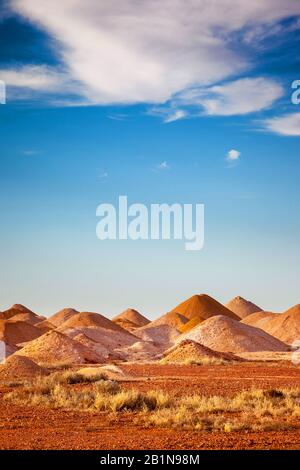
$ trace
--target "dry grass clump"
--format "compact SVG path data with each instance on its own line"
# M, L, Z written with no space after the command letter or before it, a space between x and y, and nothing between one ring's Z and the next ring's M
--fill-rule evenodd
M193 430L230 432L242 430L263 431L292 429L298 426L300 414L300 390L274 389L264 391L255 389L238 393L233 397L192 395L184 397L174 397L161 391L155 391L141 392L137 390L123 390L116 381L106 380L100 375L97 381L87 387L73 387L74 384L87 383L87 379L79 374L57 374L46 377L41 377L5 395L5 399L14 403L87 411L112 413L112 417L121 412L134 412L135 423L148 427L152 426Z
M134 390L130 390L126 391L122 390L117 382L106 379L104 374L87 378L78 374L56 374L38 379L30 383L24 383L23 388L19 388L12 392L6 394L5 399L12 402L20 404L39 405L57 408L77 409L82 410L115 412L128 411L151 411L170 406L171 400L169 396L161 392L151 391L144 393ZM94 382L92 388L78 390L67 386L80 383L90 383Z
M300 390L275 390L258 390L244 391L237 394L232 398L217 396L204 397L196 395L182 398L175 409L161 409L150 415L144 415L144 423L149 426L171 427L211 431L221 431L228 432L240 430L250 430L254 431L285 430L295 427L295 423L300 416Z
M210 357L206 357L204 356L203 358L195 359L190 359L188 358L183 360L179 362L175 362L169 361L167 357L160 360L160 363L163 364L186 365L184 366L195 365L199 366L220 365L224 365L231 364L232 366L233 361L230 361L219 358Z
M105 373L100 373L92 376L88 376L81 374L77 372L69 371L65 371L61 372L54 372L47 376L37 376L34 380L22 379L16 381L12 381L6 384L12 388L19 387L24 387L24 391L30 391L39 393L40 390L48 390L53 389L56 385L61 384L73 385L74 384L87 384L107 380L107 377Z

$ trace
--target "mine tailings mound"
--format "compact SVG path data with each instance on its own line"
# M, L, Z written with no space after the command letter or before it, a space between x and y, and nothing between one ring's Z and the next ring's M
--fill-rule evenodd
M10 381L17 380L21 378L32 378L38 376L47 375L47 370L39 366L34 362L28 358L16 355L13 355L6 359L4 364L0 365L0 382L5 382Z
M283 313L279 314L265 313L263 311L260 317L259 314L255 314L248 317L242 322L246 324L251 324L262 329L266 332L270 334L280 340L289 344L300 339L300 304L297 304Z
M262 330L242 323L229 317L221 316L214 316L201 323L189 332L184 334L179 337L178 342L182 339L191 339L216 351L237 353L265 351L287 351L290 349L286 344Z
M180 342L168 350L164 354L164 362L177 363L185 363L191 361L200 361L204 359L214 359L224 361L237 361L241 362L244 360L231 353L228 353L215 351L199 343L189 339L185 339Z
M82 312L74 315L61 325L60 328L61 330L70 328L74 328L87 327L85 328L97 327L104 328L110 330L117 331L129 334L128 332L118 325L100 314L91 312Z
M251 314L255 312L262 311L262 309L250 301L245 299L241 296L237 296L231 300L226 304L226 307L233 312L240 318L244 318Z
M211 297L205 294L195 295L183 302L172 310L181 314L186 317L190 321L183 325L178 329L183 333L187 332L205 320L213 316L222 315L234 319L239 320L238 316L223 305Z
M75 315L76 315L80 312L72 308L64 308L47 319L50 323L56 327L60 326L68 320Z
M0 320L0 340L1 340L11 345L16 345L33 340L41 336L42 332L37 328L35 326L23 321L14 321L14 317L7 320Z
M150 321L136 310L131 308L129 308L120 314L116 316L112 319L113 322L117 324L123 328L138 328L146 325L150 323Z
M55 330L53 330L28 343L21 349L14 354L27 357L40 364L50 364L63 363L70 364L93 363L101 362L101 358L93 351L88 348L84 345Z

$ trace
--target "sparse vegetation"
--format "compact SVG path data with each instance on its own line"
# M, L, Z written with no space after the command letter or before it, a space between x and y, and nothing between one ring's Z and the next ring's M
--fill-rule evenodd
M219 358L209 357L202 357L204 358L194 359L185 359L181 361L176 361L172 362L167 358L162 358L160 361L161 364L176 364L188 366L189 365L207 366L208 365L222 365L231 364L232 366L233 361L227 361L223 359Z
M154 391L142 392L134 389L128 390L122 389L118 383L107 379L103 375L87 378L75 373L66 372L52 374L46 377L40 377L31 383L27 383L11 392L5 395L5 399L14 403L70 409L105 412L115 415L124 412L134 412L134 419L136 424L142 424L147 427L169 427L207 431L221 431L226 433L241 430L283 430L293 428L297 425L300 415L300 390L285 389L257 390L243 391L232 397L194 395L177 398L161 391ZM79 389L72 385L86 383L91 385Z
M64 384L74 385L75 384L87 384L107 380L107 377L105 373L101 373L93 375L84 375L77 372L71 371L58 371L46 376L37 376L34 380L22 379L14 381L6 382L6 386L13 388L20 387L24 386L24 390L31 391L43 389L51 389L59 384L63 385Z

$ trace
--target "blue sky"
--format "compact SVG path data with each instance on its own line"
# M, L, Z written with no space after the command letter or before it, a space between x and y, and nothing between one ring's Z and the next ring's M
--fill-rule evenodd
M0 106L1 263L0 288L2 310L14 302L23 303L39 313L49 314L67 306L113 315L131 306L152 317L165 312L190 295L205 292L224 302L236 295L242 295L268 310L281 311L299 302L300 253L299 184L300 107L291 103L292 81L300 79L299 56L300 2L265 0L246 6L244 2L235 0L231 10L225 0L210 8L205 1L177 2L163 1L159 11L155 2L120 2L16 0L1 3L0 24L0 79L6 83L7 103ZM116 203L121 194L128 195L129 203L205 203L205 246L201 252L185 252L182 241L101 241L96 238L96 206L102 202ZM235 150L236 161L227 159L229 150Z

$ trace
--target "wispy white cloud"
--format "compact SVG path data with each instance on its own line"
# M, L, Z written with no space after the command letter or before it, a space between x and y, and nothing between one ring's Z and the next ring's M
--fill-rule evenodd
M122 121L126 120L128 116L126 114L122 113L112 113L114 114L109 114L107 117L112 120L121 121Z
M288 114L278 117L271 118L261 122L261 125L264 129L276 134L284 136L300 136L300 113L291 113L293 114Z
M196 106L206 114L211 115L227 116L236 115L242 115L260 111L269 107L283 95L284 91L281 85L270 79L260 77L256 78L244 78L229 82L222 85L213 86L205 89L191 89L178 96L179 104L183 104Z
M21 66L14 69L0 69L0 78L9 86L20 88L27 88L32 90L47 91L58 91L65 79L62 74L57 71L56 70L44 65L40 66L32 65L24 65L26 66Z
M165 123L168 123L176 121L182 119L187 116L188 113L186 111L179 109L177 110L172 112L168 115L167 116L164 120Z
M38 150L34 149L25 149L21 151L21 154L27 156L34 156L39 154L40 152Z
M293 0L264 0L248 2L241 0L221 0L214 2L203 0L156 0L148 1L122 0L84 0L62 0L56 3L45 0L10 0L13 10L46 31L57 44L58 55L68 76L68 81L61 75L61 90L66 87L66 92L70 91L66 83L71 83L85 102L94 104L139 103L164 104L177 94L191 87L204 88L223 81L252 67L248 52L250 47L232 47L236 32L247 33L253 28L262 28L256 36L263 36L263 29L287 17L300 14L300 3ZM239 92L224 88L215 88L212 92L214 96L202 104L208 114L217 113L222 115L222 103L228 101L231 106L230 114L240 112L240 108L234 101L231 95ZM37 87L41 86L41 76L35 84L32 76L27 84ZM252 112L249 103L245 103L241 108L242 113ZM261 100L255 95L256 102Z

